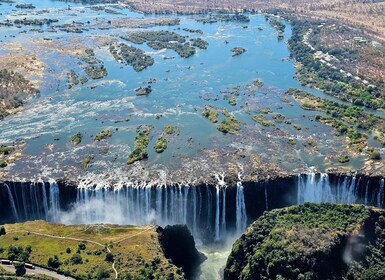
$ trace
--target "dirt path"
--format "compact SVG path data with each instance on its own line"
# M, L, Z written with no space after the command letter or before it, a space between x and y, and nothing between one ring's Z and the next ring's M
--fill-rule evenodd
M96 241L91 240L82 238L78 238L66 236L58 236L47 234L31 231L23 230L19 230L21 231L11 231L12 233L23 232L27 232L27 233L41 236L64 240L70 240L77 241L81 242L84 241L101 246L101 247L106 248L109 253L111 253L111 251L109 247L107 245L107 247L103 244ZM56 278L60 280L64 280L73 279L75 278L72 278L57 274L55 271L51 271L43 268L38 267L37 266L35 270L31 270L27 269L27 273L29 271L34 271L30 273L49 275L48 276ZM116 244L126 240L142 234L147 231L148 231L154 228L151 226L147 227L141 231L135 234L127 236L123 238L111 243ZM118 272L115 267L115 260L112 264L112 269L114 270L115 274L115 279L119 278L118 277ZM14 267L12 266L0 265L3 267L7 267L12 269L12 271L10 272L14 272ZM62 277L63 278L58 278L58 276ZM81 232L85 231L84 229L83 231L79 231ZM89 227L85 229L87 230ZM75 234L77 233L72 233Z

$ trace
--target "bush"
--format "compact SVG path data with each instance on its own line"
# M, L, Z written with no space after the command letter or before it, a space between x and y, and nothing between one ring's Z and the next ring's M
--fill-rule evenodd
M106 254L106 256L105 261L110 262L114 262L114 255L113 254L109 252L109 253Z
M15 263L14 266L15 266L15 270L16 276L21 276L25 275L26 272L25 265L24 263Z
M80 264L84 263L83 262L82 257L81 258L80 254L74 254L71 258L70 260L73 265Z
M55 269L59 268L61 264L61 263L56 255L52 258L49 258L47 263L48 267Z

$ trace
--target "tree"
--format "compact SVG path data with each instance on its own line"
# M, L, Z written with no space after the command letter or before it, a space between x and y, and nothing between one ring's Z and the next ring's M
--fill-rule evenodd
M83 263L82 258L80 255L81 254L74 254L71 258L71 263L75 265L76 264L81 264Z
M0 228L0 236L7 234L6 233L5 228L6 227L2 226Z
M61 261L60 263L58 256L55 255L53 258L49 258L47 264L50 267L55 269L59 268L60 264L61 266Z
M110 262L114 262L114 255L112 253L108 252L106 255L105 261Z
M25 275L26 272L25 265L23 262L19 262L14 264L15 268L16 277L17 276L21 276Z

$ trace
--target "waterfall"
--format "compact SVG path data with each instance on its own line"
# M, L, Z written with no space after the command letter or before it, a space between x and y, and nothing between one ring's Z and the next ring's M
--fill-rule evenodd
M19 222L19 217L18 215L16 206L14 201L13 196L9 187L8 184L5 184L5 186L7 190L9 198L11 208L12 212L13 215L17 222L18 220Z
M221 190L222 194L222 214L221 229L222 235L221 233L222 237L226 231L226 188L222 188Z
M59 217L60 208L59 203L59 188L57 183L55 182L57 181L52 181L50 182L49 195L50 200L49 198L50 220L53 221L57 221Z
M219 225L220 209L219 205L220 193L220 188L218 184L216 187L216 203L215 220L215 239L217 242L220 238L220 234L219 232L220 230Z
M242 182L241 174L236 186L227 186L224 181L224 175L216 175L217 181L216 185L191 185L184 183L168 185L152 184L136 184L120 185L116 188L91 185L83 185L76 188L60 186L55 181L23 183L12 182L0 184L0 203L6 207L0 214L0 222L18 222L29 220L44 219L48 221L69 224L93 224L97 223L142 225L152 223L162 226L177 224L187 224L195 238L204 242L208 240L222 241L226 236L228 230L240 234L246 228L248 220L256 218L265 210L280 207L292 205L288 199L293 197L298 199L292 203L319 202L346 203L361 203L370 204L380 207L385 207L385 192L384 179L370 178L359 176L334 175L309 173L310 174L298 174L296 184L285 185L279 181L275 184L262 182L253 184ZM277 188L284 191L281 198L279 192L270 188Z
M245 202L244 194L244 190L243 186L241 182L237 182L236 202L236 233L239 234L243 233L247 225L247 218Z
M381 179L380 182L379 189L377 197L377 207L381 207L383 206L384 194L384 179Z

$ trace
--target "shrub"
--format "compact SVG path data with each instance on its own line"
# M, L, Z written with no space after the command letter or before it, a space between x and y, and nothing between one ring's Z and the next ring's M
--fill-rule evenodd
M76 265L77 264L81 264L83 263L82 256L81 258L80 254L74 254L71 258L70 260L72 264Z

